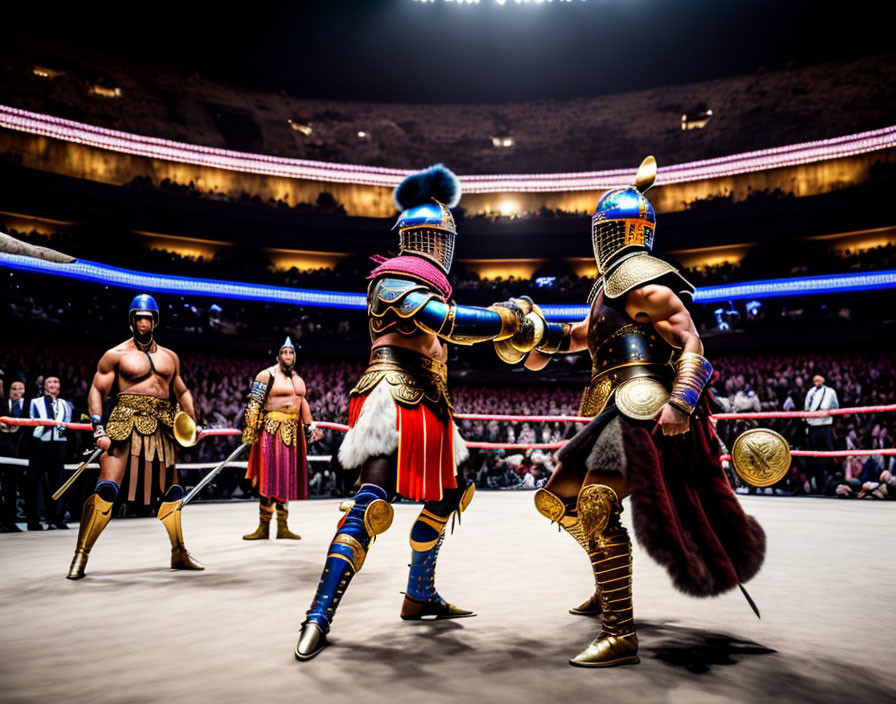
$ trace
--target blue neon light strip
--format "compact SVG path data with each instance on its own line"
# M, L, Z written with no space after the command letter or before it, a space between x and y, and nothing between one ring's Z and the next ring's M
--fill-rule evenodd
M362 293L303 289L206 279L143 273L83 260L66 263L51 262L30 257L0 253L0 265L8 268L71 278L106 285L151 292L269 302L314 307L359 310L366 310L366 296ZM896 288L896 270L856 274L846 274L757 281L699 288L694 295L694 303L709 304L732 300L756 299L876 290ZM581 320L588 314L589 306L572 304L547 304L540 306L549 320L560 322Z
M59 263L23 256L0 253L0 265L15 269L48 274L140 291L281 303L314 307L366 310L366 295L359 293L303 289L206 279L143 273L79 259L71 263Z
M764 280L706 287L697 290L694 297L695 303L708 304L732 300L756 299L865 291L881 290L896 287L896 270L845 274Z

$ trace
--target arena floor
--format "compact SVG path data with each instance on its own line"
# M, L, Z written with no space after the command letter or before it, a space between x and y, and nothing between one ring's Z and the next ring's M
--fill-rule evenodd
M641 642L641 665L603 670L572 669L566 661L597 634L597 622L565 611L589 595L592 584L585 556L577 546L533 511L531 492L480 493L441 552L438 587L450 601L478 611L478 617L458 621L407 623L398 618L409 550L406 536L418 508L399 504L392 529L378 539L338 611L329 648L313 661L299 664L293 656L298 624L312 597L338 514L336 500L292 503L292 528L303 535L303 541L244 542L239 537L256 526L256 504L193 505L183 515L188 548L208 566L205 572L186 573L167 570L168 542L161 524L149 519L113 521L93 550L86 578L77 583L63 579L76 542L77 530L0 535L0 701L9 702L468 702L743 702L774 700L798 702L893 701L896 688L896 610L893 606L895 525L893 504L767 497L744 498L744 505L765 525L770 545L765 567L749 587L763 614L758 621L738 592L709 600L690 599L673 590L664 572L640 551L635 554L635 610Z

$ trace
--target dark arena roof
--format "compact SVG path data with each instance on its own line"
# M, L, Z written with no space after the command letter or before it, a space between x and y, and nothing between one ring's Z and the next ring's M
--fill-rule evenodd
M634 167L647 152L655 154L660 164L672 164L855 133L890 125L896 113L896 54L891 53L775 70L760 70L744 75L593 97L492 104L416 104L300 98L280 92L235 87L197 74L124 58L112 61L95 50L29 43L13 38L0 71L4 104L125 131L215 147L298 158L412 169L442 160L460 173L510 173L576 171Z

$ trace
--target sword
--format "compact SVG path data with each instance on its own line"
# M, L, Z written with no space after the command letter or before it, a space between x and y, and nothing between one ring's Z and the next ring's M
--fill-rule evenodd
M162 520L175 511L181 510L194 499L197 494L203 489L231 462L249 445L246 442L238 446L231 454L214 468L195 486L178 503L175 507L164 516L158 518Z
M69 479L52 495L52 500L57 501L68 490L90 463L96 459L103 451L101 448L96 448L88 458L77 468Z

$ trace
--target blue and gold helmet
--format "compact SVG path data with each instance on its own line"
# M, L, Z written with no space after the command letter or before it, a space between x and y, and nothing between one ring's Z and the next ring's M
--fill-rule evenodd
M400 242L400 254L413 254L422 256L434 262L447 274L453 261L454 246L457 230L450 208L458 204L460 197L460 185L456 176L442 164L437 164L429 168L405 178L394 191L394 201L401 213L394 227L399 228Z
M643 194L652 185L656 175L656 160L651 156L646 158L639 168L635 185L611 190L604 194L598 204L592 217L592 241L599 274L605 274L610 263L618 259L622 253L636 251L651 251L653 247L656 218L652 205Z
M157 304L153 297L147 294L138 294L132 301L129 308L129 325L133 328L135 323L135 319L138 314L147 314L151 316L153 321L153 329L156 328L159 322L159 309Z

